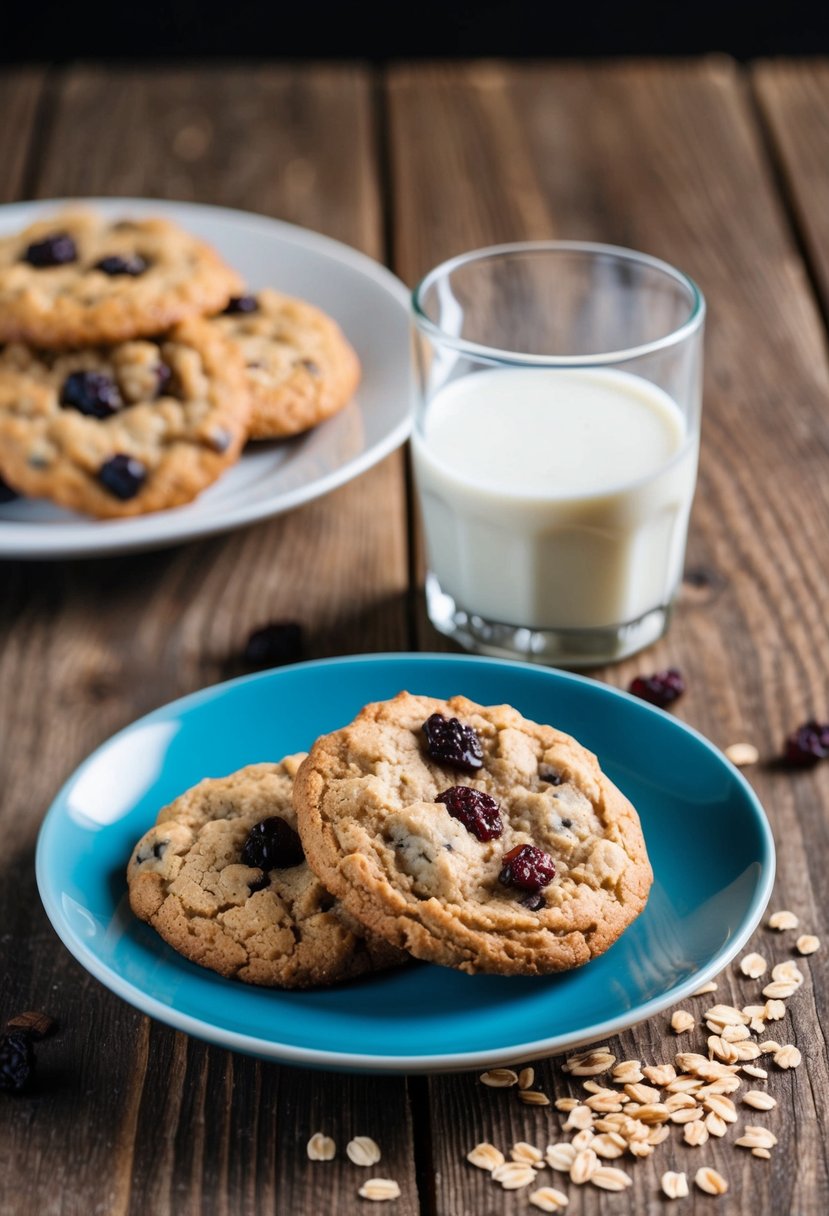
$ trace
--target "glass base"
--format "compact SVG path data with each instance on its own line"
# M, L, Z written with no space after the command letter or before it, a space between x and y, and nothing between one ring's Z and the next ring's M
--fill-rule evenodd
M649 646L663 635L668 626L672 604L657 607L633 621L612 627L587 629L535 629L489 621L460 607L450 595L442 590L435 575L428 573L426 579L426 605L430 621L436 629L468 651L502 658L519 659L544 665L569 668L593 667L621 660Z

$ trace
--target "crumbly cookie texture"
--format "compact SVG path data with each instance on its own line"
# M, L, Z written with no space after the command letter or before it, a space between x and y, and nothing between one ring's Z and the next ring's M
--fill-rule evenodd
M113 221L95 213L79 209L62 212L37 221L15 235L0 237L0 341L19 341L50 348L113 342L157 334L186 318L219 311L241 287L241 279L212 248L168 220L157 218Z
M232 301L229 312L215 318L215 324L240 350L245 364L252 401L250 438L265 439L286 437L313 427L345 406L355 392L360 376L360 364L356 354L333 319L313 305L266 288L256 294Z
M108 347L92 347L62 352L36 351L14 342L0 352L0 475L22 495L48 498L63 506L101 517L125 517L173 507L190 501L237 459L247 434L249 407L241 361L208 321L197 319L180 323L163 341L135 340Z
M394 700L367 705L351 725L317 740L298 773L293 794L306 857L325 884L365 926L416 957L473 972L537 975L577 967L606 950L644 908L653 878L638 817L632 805L603 774L595 757L570 736L526 719L510 706L483 707L459 696L446 701L401 692ZM478 771L464 772L429 758L421 725L433 714L456 719L477 732L484 759ZM499 803L503 833L481 841L436 798L448 788L463 784L485 792ZM500 881L506 853L528 844L552 857L557 876L533 896Z
M305 862L265 871L242 863L242 853L253 826L277 816L295 830L296 823L291 801L292 782L303 755L287 756L281 763L251 765L225 778L203 780L160 812L157 822L136 845L127 869L130 905L137 916L151 925L172 947L187 958L222 975L258 985L297 988L332 984L405 961L405 955L365 932L330 895Z

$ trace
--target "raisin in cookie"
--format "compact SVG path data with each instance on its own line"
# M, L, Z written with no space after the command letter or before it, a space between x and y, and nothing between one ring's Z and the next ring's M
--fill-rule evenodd
M115 342L159 333L185 318L219 311L242 286L238 275L207 245L171 222L160 218L113 221L90 211L71 210L39 220L17 234L0 237L0 341L22 341L48 348Z
M154 927L164 940L185 957L224 976L259 985L298 988L334 983L404 961L406 956L363 931L327 892L305 861L291 804L292 781L303 755L286 757L281 763L248 766L226 778L203 780L160 812L155 826L138 842L127 868L130 905L137 916Z
M168 508L190 501L236 459L246 438L249 407L241 362L207 320L184 321L158 343L142 340L64 352L36 351L15 343L0 352L0 474L23 495L48 498L61 505L101 517L123 517Z
M359 382L360 368L358 358L333 319L309 303L269 290L262 290L258 294L233 298L224 313L214 322L224 335L238 347L245 363L252 402L250 437L257 439L281 438L307 430L340 410L351 398Z
M566 733L526 720L510 706L483 707L459 696L446 701L402 693L390 701L367 705L351 725L317 740L298 773L294 793L299 829L309 862L330 891L363 925L419 958L475 972L536 975L579 966L607 949L645 906L652 876L638 817L632 805L603 774L595 757Z

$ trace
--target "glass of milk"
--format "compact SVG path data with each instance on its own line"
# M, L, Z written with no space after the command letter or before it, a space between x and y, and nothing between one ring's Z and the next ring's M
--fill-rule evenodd
M655 641L665 631L681 576L698 459L704 298L692 280L663 261L623 248L591 243L557 241L496 246L464 254L431 270L413 292L417 384L412 455L427 553L426 599L433 626L469 650L563 666L587 666L620 659Z

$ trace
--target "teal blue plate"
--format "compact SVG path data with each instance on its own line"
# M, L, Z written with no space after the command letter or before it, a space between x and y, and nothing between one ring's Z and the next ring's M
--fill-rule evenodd
M546 1055L614 1033L669 1007L722 969L746 942L769 900L774 874L774 846L768 822L750 786L709 742L671 716L602 684L575 675L483 658L404 654L340 659L293 666L210 688L161 708L121 731L86 760L59 793L41 829L37 853L37 882L48 916L65 945L90 973L128 1002L165 1023L231 1049L289 1063L356 1070L417 1072L472 1068ZM598 755L604 768L639 810L656 879L645 911L608 952L579 970L545 978L471 976L423 963L327 990L296 992L258 989L227 980L182 959L129 912L123 871L135 840L152 824L160 807L206 775L223 775L248 763L271 760L308 747L316 736L350 721L363 704L405 690L442 697L461 693L481 703L510 703L531 719L551 723L573 734Z

